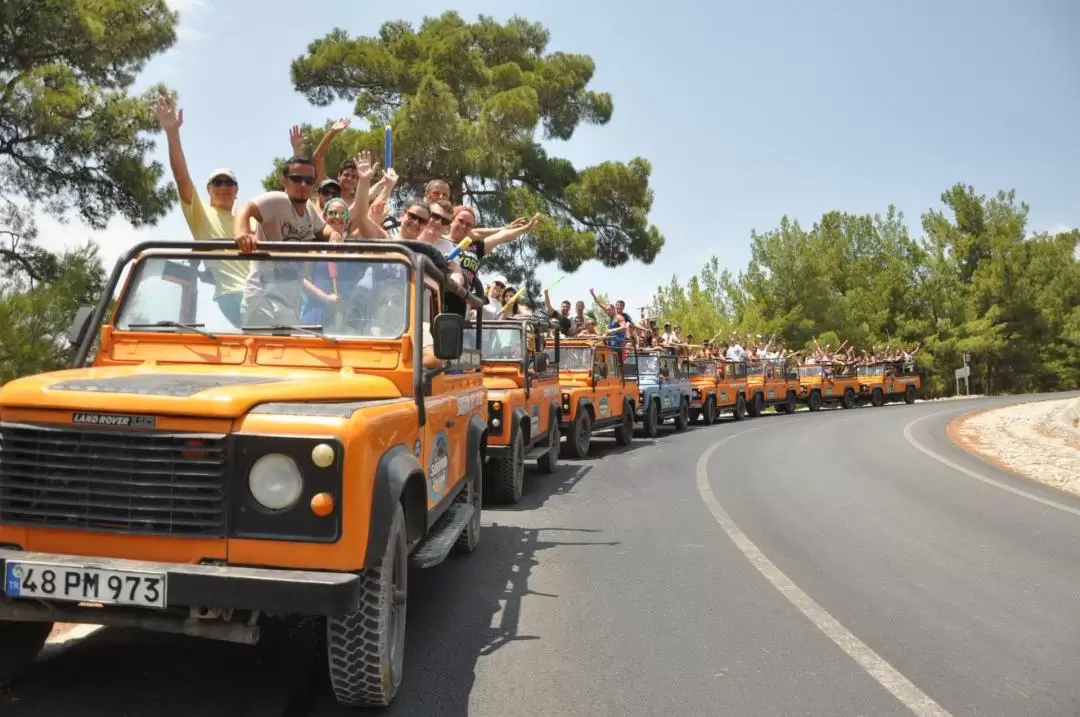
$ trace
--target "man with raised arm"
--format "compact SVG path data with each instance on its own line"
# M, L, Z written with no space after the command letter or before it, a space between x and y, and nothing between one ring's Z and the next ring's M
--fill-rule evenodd
M234 217L233 228L235 241L242 252L253 252L263 242L304 242L322 240L341 243L344 238L327 223L309 201L312 194L316 176L314 164L308 156L294 156L288 160L283 170L285 191L269 191L245 202ZM244 289L241 311L245 324L299 323L300 301L305 285L300 262L256 262ZM254 233L251 228L253 221L256 227Z
M233 217L232 212L238 191L237 177L229 168L217 169L210 173L206 186L209 198L209 205L197 193L187 166L180 138L180 128L183 123L183 110L177 110L171 97L161 96L154 101L152 109L167 139L170 167L177 186L181 209L193 238L197 240L227 239L233 236ZM214 299L225 317L235 325L240 326L240 308L243 292L250 270L249 263L240 261L215 262L211 271L215 285Z

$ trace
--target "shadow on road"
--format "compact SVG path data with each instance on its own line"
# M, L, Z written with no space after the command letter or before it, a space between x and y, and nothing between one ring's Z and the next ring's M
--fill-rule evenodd
M233 717L279 715L292 694L303 688L309 669L310 631L281 623L269 626L259 646L247 646L122 629L106 629L48 659L41 659L21 678L0 689L0 713L6 717L24 717L46 715L50 717L218 717Z

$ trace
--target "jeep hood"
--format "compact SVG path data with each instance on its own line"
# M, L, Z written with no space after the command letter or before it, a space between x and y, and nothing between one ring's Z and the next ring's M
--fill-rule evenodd
M46 373L13 380L0 388L0 407L17 408L150 413L231 418L242 416L259 403L298 401L339 401L400 398L402 394L390 380L377 376L355 374L350 371L334 372L311 370L252 368L207 369L190 366L142 366L95 367Z

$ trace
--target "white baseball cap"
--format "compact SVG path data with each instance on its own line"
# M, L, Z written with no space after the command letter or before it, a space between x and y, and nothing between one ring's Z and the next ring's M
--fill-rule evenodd
M207 181L208 184L215 178L224 176L229 178L234 182L238 183L238 180L235 174L231 169L225 168L218 168L211 173Z

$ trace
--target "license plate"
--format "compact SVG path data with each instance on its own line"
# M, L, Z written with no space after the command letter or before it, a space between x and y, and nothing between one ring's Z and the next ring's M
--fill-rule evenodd
M13 598L25 598L162 608L166 608L166 575L146 572L122 571L43 563L13 562L7 564L4 585L6 595Z

